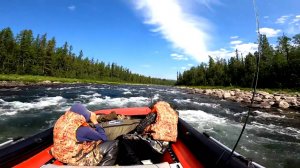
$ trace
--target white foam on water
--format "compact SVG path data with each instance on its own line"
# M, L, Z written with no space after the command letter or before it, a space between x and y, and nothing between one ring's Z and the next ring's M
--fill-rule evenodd
M17 101L7 102L1 99L0 98L1 106L2 106L0 109L0 116L3 115L15 115L17 112L30 110L33 109L42 109L46 107L57 105L61 103L67 102L65 101L67 100L60 96L55 96L57 97L44 97L34 100L36 101L30 102L23 102ZM5 108L2 108L3 107Z
M85 98L86 99L94 97L100 97L101 95L101 94L93 92L91 92L95 94L90 95L79 95L80 98Z
M72 87L64 87L58 89L60 90L66 90L78 88L79 87L70 86Z
M230 109L224 108L225 113L228 114L232 114L232 111Z
M177 90L176 90L169 90L168 93L176 94L181 92Z
M258 129L262 130L260 131L268 132L270 133L275 132L279 134L290 136L292 136L296 138L296 139L300 139L300 130L296 128L291 127L277 126L279 125L269 124L264 124L253 121L249 126L247 126L248 128L257 130Z
M103 98L95 97L89 100L91 101L87 104L90 105L103 105L109 107L126 107L130 105L139 106L145 106L149 104L150 100L149 98L145 97L133 97L125 98L123 97L113 98L106 96Z
M9 111L2 109L0 109L0 117L1 115L6 116L11 116L17 114L17 111Z
M188 103L192 103L190 99L174 99L175 102L179 104Z
M97 93L94 91L88 91L85 93L90 94Z
M216 108L220 107L220 104L210 103L203 103L193 102L193 103L198 105L203 106L214 108Z
M131 94L130 95L133 93L129 91L126 91L122 93L125 95Z
M221 118L205 112L201 110L178 110L179 112L179 116L192 122L200 122L198 123L205 122L212 122L218 124L222 124L226 122L226 120L225 118Z
M85 88L93 90L97 90L98 88L92 86L88 86Z
M246 111L239 113L235 113L234 116L240 116L243 115L241 116L247 115L248 111Z
M270 118L284 118L287 116L283 115L276 115L265 112L263 112L256 110L257 111L252 111L258 115L254 117Z
M102 95L98 93L94 93L92 96L96 97L100 97Z
M286 127L287 130L293 131L299 134L300 137L300 129L298 129L291 127Z
M160 99L160 95L159 94L155 94L152 99L155 100L159 100Z
M91 95L79 95L80 98L90 98L94 96Z
M194 124L192 123L197 124L197 128L196 129L201 132L206 131L210 132L213 131L214 128L218 127L222 127L227 124L227 120L224 118L218 117L211 114L209 114L201 110L178 110L179 114L180 117L184 120L188 122Z
M212 103L201 103L192 101L189 99L175 99L173 100L179 104L184 104L191 103L199 106L203 106L207 107L216 108L220 107L220 104Z
M137 92L141 93L146 92L146 91L147 90L141 89Z

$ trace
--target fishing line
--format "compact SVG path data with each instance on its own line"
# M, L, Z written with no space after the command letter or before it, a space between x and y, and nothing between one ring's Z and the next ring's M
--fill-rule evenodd
M257 9L255 0L253 0L253 5L256 21L256 25L258 40L258 53L256 59L256 71L254 77L252 81L253 94L252 93L251 103L249 107L248 108L248 112L242 129L237 141L236 142L230 154L227 158L226 160L226 164L228 164L242 136L244 131L247 124L248 119L250 115L252 107L253 107L254 98L256 94L256 90L258 81L259 69L259 64L262 50L261 43L261 36L259 28L259 18L258 11ZM223 156L224 152L223 153L217 161L216 164L217 166Z

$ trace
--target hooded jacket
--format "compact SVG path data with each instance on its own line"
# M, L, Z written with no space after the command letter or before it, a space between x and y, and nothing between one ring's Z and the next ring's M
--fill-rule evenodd
M53 132L53 138L54 144L51 150L52 155L58 160L65 163L72 165L85 166L94 166L99 164L102 158L100 151L99 145L101 142L101 140L95 141L89 141L79 142L76 137L76 133L77 129L86 123L89 119L90 115L86 108L80 104L76 104L71 107L72 108L59 118L55 124Z

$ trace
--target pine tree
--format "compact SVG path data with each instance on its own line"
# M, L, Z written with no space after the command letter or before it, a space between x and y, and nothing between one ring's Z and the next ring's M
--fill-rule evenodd
M53 68L53 63L52 65L53 59L54 54L55 56L55 51L56 41L54 37L52 39L48 41L47 45L45 58L44 65L44 70L43 68L44 75L48 76L52 76L53 74L52 70Z
M14 66L13 61L14 63L13 59L15 48L15 41L13 35L13 33L10 28L6 28L1 31L0 32L0 73L7 73L11 72Z

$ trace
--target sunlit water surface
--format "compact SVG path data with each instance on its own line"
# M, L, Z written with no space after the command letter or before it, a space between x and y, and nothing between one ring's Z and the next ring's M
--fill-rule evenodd
M25 137L36 133L52 126L60 115L76 101L79 101L87 105L90 110L124 107L134 107L149 106L151 101L160 100L164 100L170 103L179 113L181 118L188 122L196 129L201 132L206 132L229 147L232 148L242 128L242 121L247 112L247 108L243 107L239 104L232 102L215 99L202 95L198 95L188 94L182 91L172 87L152 86L105 85L69 85L67 86L43 87L28 87L5 89L0 89L0 142L3 142L11 138L21 136ZM271 108L268 112L261 110L255 112L256 116L251 116L250 121L236 151L267 167L279 168L296 167L300 166L300 113L295 111L283 111Z

